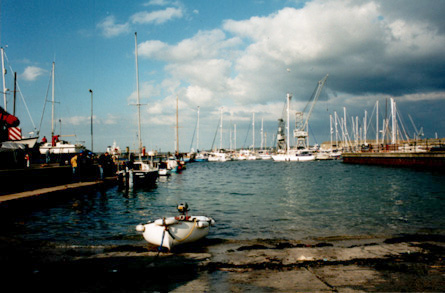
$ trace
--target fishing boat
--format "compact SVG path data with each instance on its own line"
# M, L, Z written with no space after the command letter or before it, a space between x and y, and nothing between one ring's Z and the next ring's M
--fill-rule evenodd
M160 247L164 247L170 250L174 247L183 244L195 242L207 236L211 227L216 223L212 218L205 216L189 216L188 213L189 209L187 203L178 205L179 216L162 218L156 220L145 224L140 224L136 226L136 230L141 233L146 241L152 244Z
M85 146L81 144L73 144L68 142L64 140L59 140L53 144L50 142L44 143L40 146L39 150L41 154L51 153L52 154L72 154L79 153L82 151L86 150Z
M135 187L148 186L154 186L159 175L159 169L152 160L150 161L146 160L142 160L142 155L143 151L141 133L140 109L139 86L138 68L137 39L137 33L135 33L135 52L136 66L137 96L138 118L138 133L139 143L138 158L134 160L134 155L132 154L128 163L122 169L117 172L119 182L129 188Z
M160 162L158 166L158 172L159 176L167 176L171 175L171 170L169 169L168 168L167 162Z

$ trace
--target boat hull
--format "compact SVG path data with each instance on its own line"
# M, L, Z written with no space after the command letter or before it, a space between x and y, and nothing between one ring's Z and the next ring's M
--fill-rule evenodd
M40 152L41 154L45 154L49 151L50 154L69 154L80 153L80 152L85 150L85 146L78 144L71 144L64 142L59 142L54 146L52 146L51 143L46 143L41 146L40 147Z
M295 161L302 162L309 161L313 161L315 160L315 156L313 155L293 155L280 154L272 156L272 159L275 161Z
M159 175L158 170L142 171L131 170L127 171L122 171L118 173L119 184L128 188L133 188L151 186L155 186L157 179Z
M163 219L159 219L154 222L143 225L138 225L137 230L143 232L142 234L145 240L153 245L165 247L170 250L175 246L183 244L195 242L207 236L210 230L210 226L214 223L213 219L203 216L193 216L186 220L177 220L173 217Z

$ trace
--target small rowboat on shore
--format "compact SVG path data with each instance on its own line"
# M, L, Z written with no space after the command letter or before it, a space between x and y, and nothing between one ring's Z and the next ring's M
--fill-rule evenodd
M149 223L137 225L136 230L142 233L143 236L146 241L152 244L160 247L164 247L170 250L175 246L187 243L191 243L199 240L207 236L211 227L216 223L212 218L204 216L187 216L188 208L188 204L179 204L178 209L181 215L174 217L161 218Z

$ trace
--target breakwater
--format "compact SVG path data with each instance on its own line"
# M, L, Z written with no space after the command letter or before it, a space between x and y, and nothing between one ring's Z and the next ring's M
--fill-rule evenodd
M398 166L412 167L435 168L441 168L445 167L445 152L418 152L414 153L406 152L362 152L358 153L343 153L343 163L360 164L375 165Z

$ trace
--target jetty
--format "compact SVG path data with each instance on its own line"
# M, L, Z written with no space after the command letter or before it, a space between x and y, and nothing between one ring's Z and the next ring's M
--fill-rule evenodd
M395 166L414 167L429 168L436 169L445 167L445 151L439 151L435 152L429 151L431 152L369 152L343 153L342 155L344 163L356 164L377 165Z
M103 181L97 181L84 182L80 182L67 184L56 186L32 190L16 193L4 195L0 196L0 205L5 202L15 200L22 199L39 196L41 195L45 195L56 192L72 190L77 190L81 188L93 187L103 183Z

